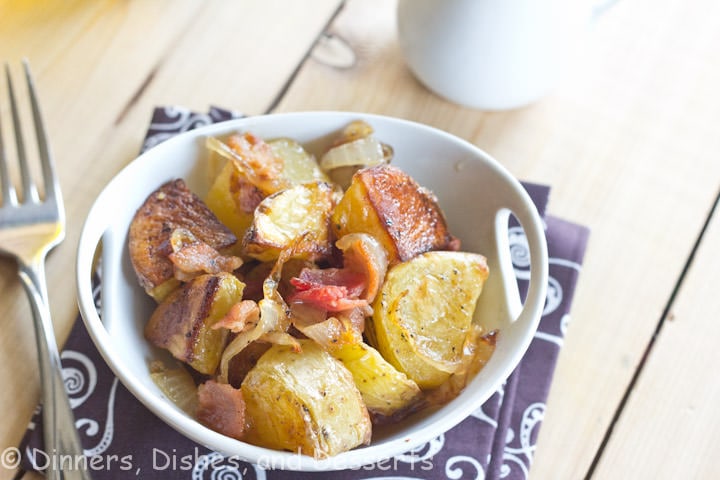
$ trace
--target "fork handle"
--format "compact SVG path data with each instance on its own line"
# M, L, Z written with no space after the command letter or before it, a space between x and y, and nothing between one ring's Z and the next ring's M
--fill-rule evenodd
M32 309L38 355L39 368L42 391L43 419L43 429L45 449L48 456L46 477L51 480L91 480L87 467L88 463L83 450L75 424L74 416L66 393L62 376L62 367L53 328L49 308L44 265L44 255L40 255L30 261L19 263L19 273L29 298Z

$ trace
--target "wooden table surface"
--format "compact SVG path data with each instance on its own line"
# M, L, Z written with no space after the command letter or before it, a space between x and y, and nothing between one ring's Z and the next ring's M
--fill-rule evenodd
M34 71L66 201L68 231L67 240L48 257L47 269L56 335L63 342L77 314L73 276L75 249L83 219L103 186L136 155L153 106L177 104L204 111L211 105L225 106L248 113L323 109L365 111L402 117L436 126L470 141L490 153L519 178L552 185L550 213L591 227L591 238L530 475L531 479L719 478L720 412L720 248L720 211L713 210L720 188L720 3L710 0L620 0L594 24L587 43L553 93L529 107L505 112L482 112L455 106L430 93L413 78L403 62L396 38L394 1L381 0L248 0L242 1L144 0L113 1L51 0L43 2L0 0L0 57L18 75L21 57L28 57ZM39 397L37 366L29 306L12 261L0 261L0 411L6 412L0 427L0 450L17 445ZM8 109L2 86L2 121L7 126ZM15 473L0 469L8 479Z

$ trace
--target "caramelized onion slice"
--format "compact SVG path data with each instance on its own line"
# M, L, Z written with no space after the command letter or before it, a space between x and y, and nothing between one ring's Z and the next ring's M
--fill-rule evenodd
M344 345L354 344L362 342L362 335L364 328L365 315L367 311L361 308L356 308L344 312L340 312L336 315L318 321L316 316L313 318L312 314L303 316L302 309L293 316L293 324L299 331L319 344L325 349L332 352L334 350ZM318 311L324 316L326 312Z
M320 159L320 167L326 171L341 167L354 166L373 166L386 163L386 153L381 142L373 136L361 138L334 147L327 151Z
M190 373L184 367L180 366L173 368L169 368L159 361L155 361L150 366L151 371L150 376L153 381L168 399L189 415L194 415L197 408L197 388Z
M374 300L383 282L388 266L388 257L387 253L380 243L373 237L365 233L353 233L342 236L336 243L336 245L343 253L344 268L362 274L366 279L365 289L360 297L370 302Z
M220 371L218 379L221 383L228 383L228 378L229 364L231 359L254 341L258 341L263 335L275 331L281 331L281 324L286 320L286 316L284 308L276 302L265 298L258 303L259 313L259 318L257 324L253 325L248 323L243 331L236 336L228 345L223 352L220 363Z
M274 155L271 146L248 132L243 135L233 135L225 143L215 137L206 137L206 144L207 148L228 160L234 162L237 168L245 174L251 183L267 192L276 192L291 185L281 174L283 167L282 159Z
M222 255L214 248L206 243L199 240L188 230L184 228L177 228L171 233L170 240L172 251L168 256L174 267L174 277L180 281L189 281L202 273L215 274L223 272L232 272L240 267L243 262L239 257Z

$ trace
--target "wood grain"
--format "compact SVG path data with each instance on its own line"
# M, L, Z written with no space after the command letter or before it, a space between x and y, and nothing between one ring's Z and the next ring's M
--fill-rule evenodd
M309 60L281 104L279 110L328 109L367 111L407 118L439 127L472 142L493 155L517 177L553 185L549 212L590 226L593 234L576 296L571 326L562 352L541 432L531 478L582 479L590 465L659 320L718 189L720 167L716 153L720 148L720 100L714 90L720 82L720 64L714 50L720 35L718 6L709 0L693 9L684 9L680 0L666 0L661 6L649 1L621 2L599 19L586 42L578 51L561 84L547 98L529 107L512 111L487 113L462 108L439 99L414 80L404 64L395 36L394 10L380 1L351 1L330 30L354 49L358 58L352 67L340 69ZM678 25L694 35L677 36Z
M680 478L715 478L718 474L717 447L720 443L720 417L717 413L720 385L716 366L720 363L720 351L717 347L720 336L720 298L717 293L720 282L720 211L716 211L711 221L684 282L650 353L645 367L614 430L596 471L596 478L614 478L619 471L629 478L675 479Z
M339 0L313 0L309 3L256 0L240 2L178 0L126 1L52 1L44 2L0 1L0 59L8 62L20 82L19 60L27 56L33 69L64 192L68 221L68 234L65 242L50 255L47 268L53 318L60 343L65 339L77 314L73 275L76 246L82 222L95 197L112 176L136 156L154 105L179 104L204 111L212 104L258 114L269 108L339 5ZM0 426L2 447L18 444L39 396L35 346L28 304L11 261L0 260L0 382L8 387L0 390L0 409L11 413ZM0 100L3 126L9 124L4 80Z

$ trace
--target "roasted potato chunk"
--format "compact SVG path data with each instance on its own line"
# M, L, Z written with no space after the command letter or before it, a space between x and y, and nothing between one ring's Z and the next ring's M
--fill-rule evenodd
M224 158L226 162L215 179L206 198L207 205L218 217L225 224L241 239L252 220L254 210L262 199L291 185L282 175L284 160L276 155L270 145L251 133L247 132L243 134L233 134L223 140L212 137L207 138L207 145L211 152L210 170L217 170L218 157Z
M380 353L392 364L424 389L436 388L461 366L466 342L471 341L472 319L477 301L489 272L485 257L474 253L438 251L425 253L405 262L396 265L389 270L384 284L373 306L374 313L370 322L374 340Z
M234 275L227 273L214 275L207 274L197 277L171 293L156 309L146 325L145 337L156 346L167 349L176 358L187 363L198 372L205 374L213 374L218 366L227 337L227 329L212 329L213 325L224 317L233 305L241 300L244 286Z
M408 260L421 253L432 250L451 250L456 241L449 232L442 212L433 194L420 186L408 175L397 168L387 165L380 165L358 171L353 177L352 183L335 209L332 216L332 224L338 238L351 233L363 232L374 236L386 249L390 265Z
M384 359L376 349L364 343L345 343L331 350L332 355L343 363L351 373L368 410L372 414L373 418L381 421L387 418L397 418L410 411L413 406L420 400L421 392L418 385Z
M180 283L174 279L174 265L168 257L172 252L170 237L177 228L186 229L200 241L217 250L225 249L236 243L238 239L228 228L224 226L203 202L189 190L183 180L178 179L166 183L151 194L136 212L129 229L129 250L130 258L140 284L150 296L160 301Z
M222 223L226 225L238 238L242 238L245 232L252 222L255 207L270 193L251 183L243 173L236 166L233 162L227 162L213 183L206 197L206 202L208 206Z
M268 142L274 154L283 160L283 167L281 175L294 185L316 181L330 182L327 176L320 168L314 156L307 152L297 141L287 138L279 138Z
M261 357L256 365L246 376L241 388L246 405L246 413L250 426L246 438L252 443L270 448L297 452L319 458L335 455L369 442L371 433L371 424L366 407L349 371L337 360L311 340L299 340L303 352L295 353L290 346L274 345Z
M295 248L296 257L313 260L328 256L332 250L330 238L330 215L334 205L332 188L325 182L314 182L295 186L277 193L263 200L256 209L252 225L248 230L243 241L244 253L261 261L269 261L277 259L281 251L289 247Z

